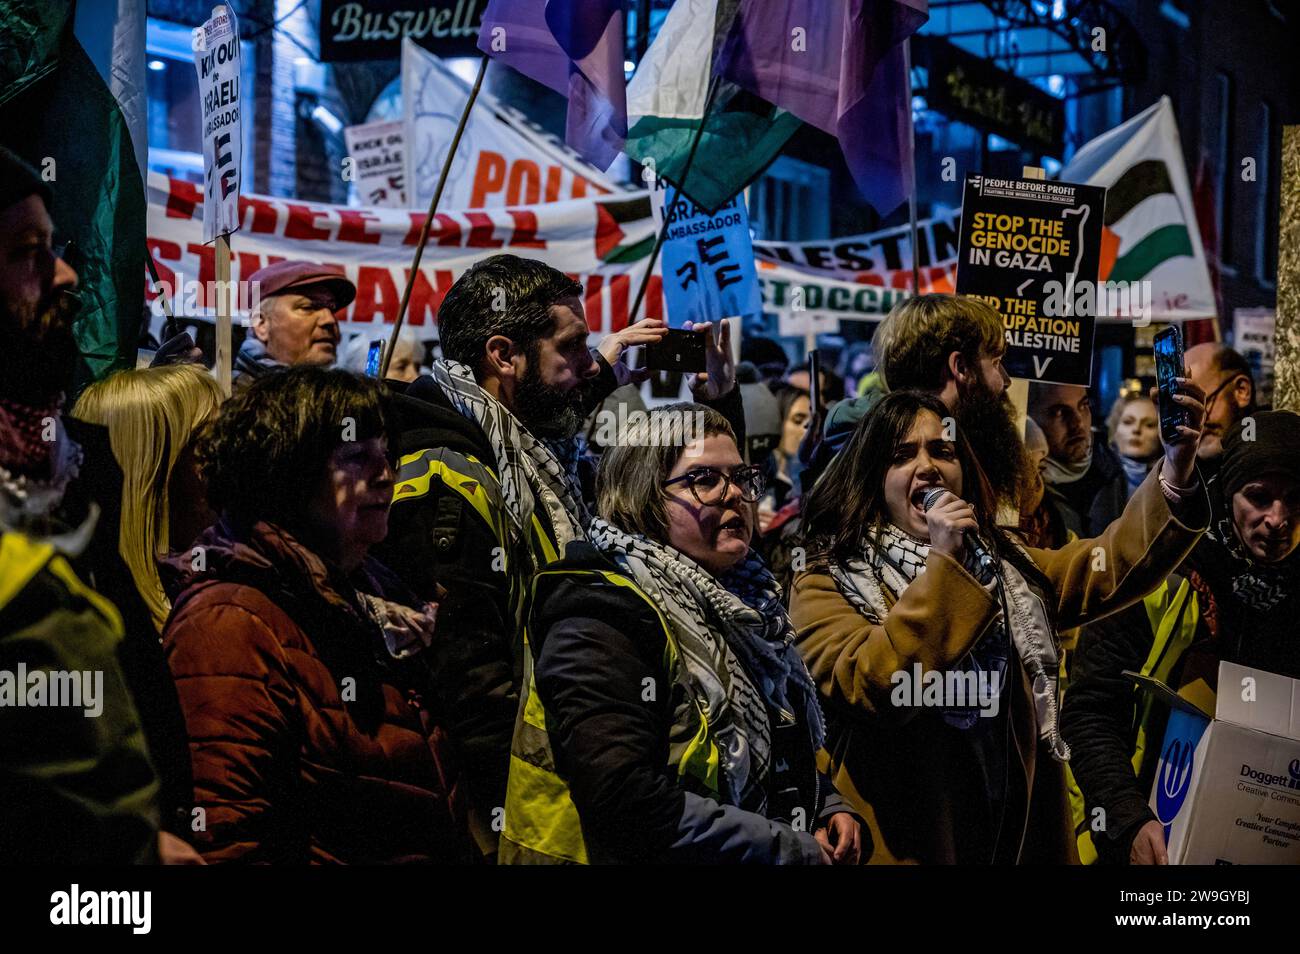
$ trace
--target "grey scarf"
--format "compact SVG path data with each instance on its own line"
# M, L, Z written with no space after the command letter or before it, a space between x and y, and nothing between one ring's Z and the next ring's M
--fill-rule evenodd
M637 534L629 534L598 518L590 526L591 543L611 556L618 565L652 599L669 622L678 644L684 686L705 710L720 752L720 783L725 801L760 813L767 805L763 783L770 769L772 740L768 706L790 721L803 720L816 749L824 744L824 724L813 681L793 644L795 633L773 576L752 549L744 562L718 580L689 558L669 546ZM801 698L802 711L796 714L791 689Z

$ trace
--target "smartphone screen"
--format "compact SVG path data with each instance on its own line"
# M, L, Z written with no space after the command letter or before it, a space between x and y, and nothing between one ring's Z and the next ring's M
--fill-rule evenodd
M1172 326L1156 334L1153 344L1158 389L1161 435L1166 444L1177 442L1181 436L1177 430L1178 426L1186 423L1186 410L1171 398L1177 392L1177 378L1184 376L1184 361L1181 337L1177 328Z
M688 372L702 372L706 370L706 348L705 335L712 332L699 332L680 329L669 329L665 335L658 341L645 346L645 356L646 366L653 370Z
M381 338L371 342L368 351L364 375L375 378L379 377L382 360L384 342Z

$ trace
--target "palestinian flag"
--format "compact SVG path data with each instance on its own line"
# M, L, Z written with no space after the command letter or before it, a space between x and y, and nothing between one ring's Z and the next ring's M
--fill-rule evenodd
M1216 301L1202 244L1172 105L1167 96L1121 125L1084 145L1059 175L1062 181L1104 186L1107 190L1099 279L1104 281L1151 282L1153 319L1159 321L1195 319L1217 316Z
M800 123L796 116L719 77L710 103L708 92L715 61L735 21L741 0L679 0L671 7L657 35L627 87L628 134L623 151L635 161L650 166L708 212L716 211L757 177L773 161ZM688 171L687 158L701 121L705 125Z
M648 257L654 245L655 235L649 197L645 193L631 199L603 199L596 202L597 222L595 237L595 254L604 262L612 264L632 263Z
M145 91L145 0L0 0L0 140L45 175L55 193L52 215L57 241L72 240L78 249L68 260L78 272L83 306L74 327L84 362L78 384L134 363L144 304L146 198L144 188L146 98Z

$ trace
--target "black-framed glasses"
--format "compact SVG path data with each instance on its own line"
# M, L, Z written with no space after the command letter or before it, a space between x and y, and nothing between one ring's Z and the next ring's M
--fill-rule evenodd
M1222 382L1211 392L1206 397L1203 403L1206 410L1207 417L1214 401L1221 392L1229 385L1236 381L1242 375L1238 374L1232 374Z
M761 498L766 486L766 480L760 468L750 465L735 468L729 475L713 467L699 467L664 483L664 488L685 481L700 506L714 506L722 504L726 499L733 484L737 487L743 500L752 503Z

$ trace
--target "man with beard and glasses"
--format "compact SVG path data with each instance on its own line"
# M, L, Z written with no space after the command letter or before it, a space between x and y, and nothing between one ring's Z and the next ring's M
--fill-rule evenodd
M994 491L1000 507L999 522L1017 523L1025 453L1007 392L1011 379L1001 364L1005 349L1003 325L998 312L977 299L945 294L928 294L907 299L894 308L878 328L872 342L879 370L889 391L920 390L936 395L952 412L957 425L972 446L976 459Z
M51 190L30 165L0 146L0 671L25 682L17 686L27 705L0 705L0 863L92 864L198 860L193 850L171 834L159 835L160 792L154 757L179 728L179 712L148 691L169 683L156 637L131 630L130 606L116 607L103 594L135 592L116 548L117 528L112 522L122 485L105 431L62 415L78 354L73 328L78 277L54 243ZM32 704L33 675L56 674L60 682L81 674L80 706ZM162 807L173 807L163 789Z
M589 349L581 285L544 263L501 253L475 264L453 284L439 307L438 326L443 356L427 374L408 385L388 383L399 395L399 470L388 539L375 551L420 597L440 604L433 663L448 729L459 756L472 826L484 855L495 855L520 689L526 676L522 613L534 569L561 558L568 542L585 539L590 516L575 479L579 447L575 436L590 411L619 385L642 380L649 372L631 372L623 359L628 348L657 340L665 334L664 322L649 318L603 339L597 349ZM699 398L731 400L730 416L743 418L726 334L708 350L709 372L697 381Z
M1049 453L1044 465L1044 481L1057 501L1068 528L1081 536L1091 536L1117 519L1123 509L1123 501L1101 491L1113 484L1122 472L1121 464L1109 446L1104 430L1094 430L1089 392L1083 386L1030 382L1028 412L1047 438Z

